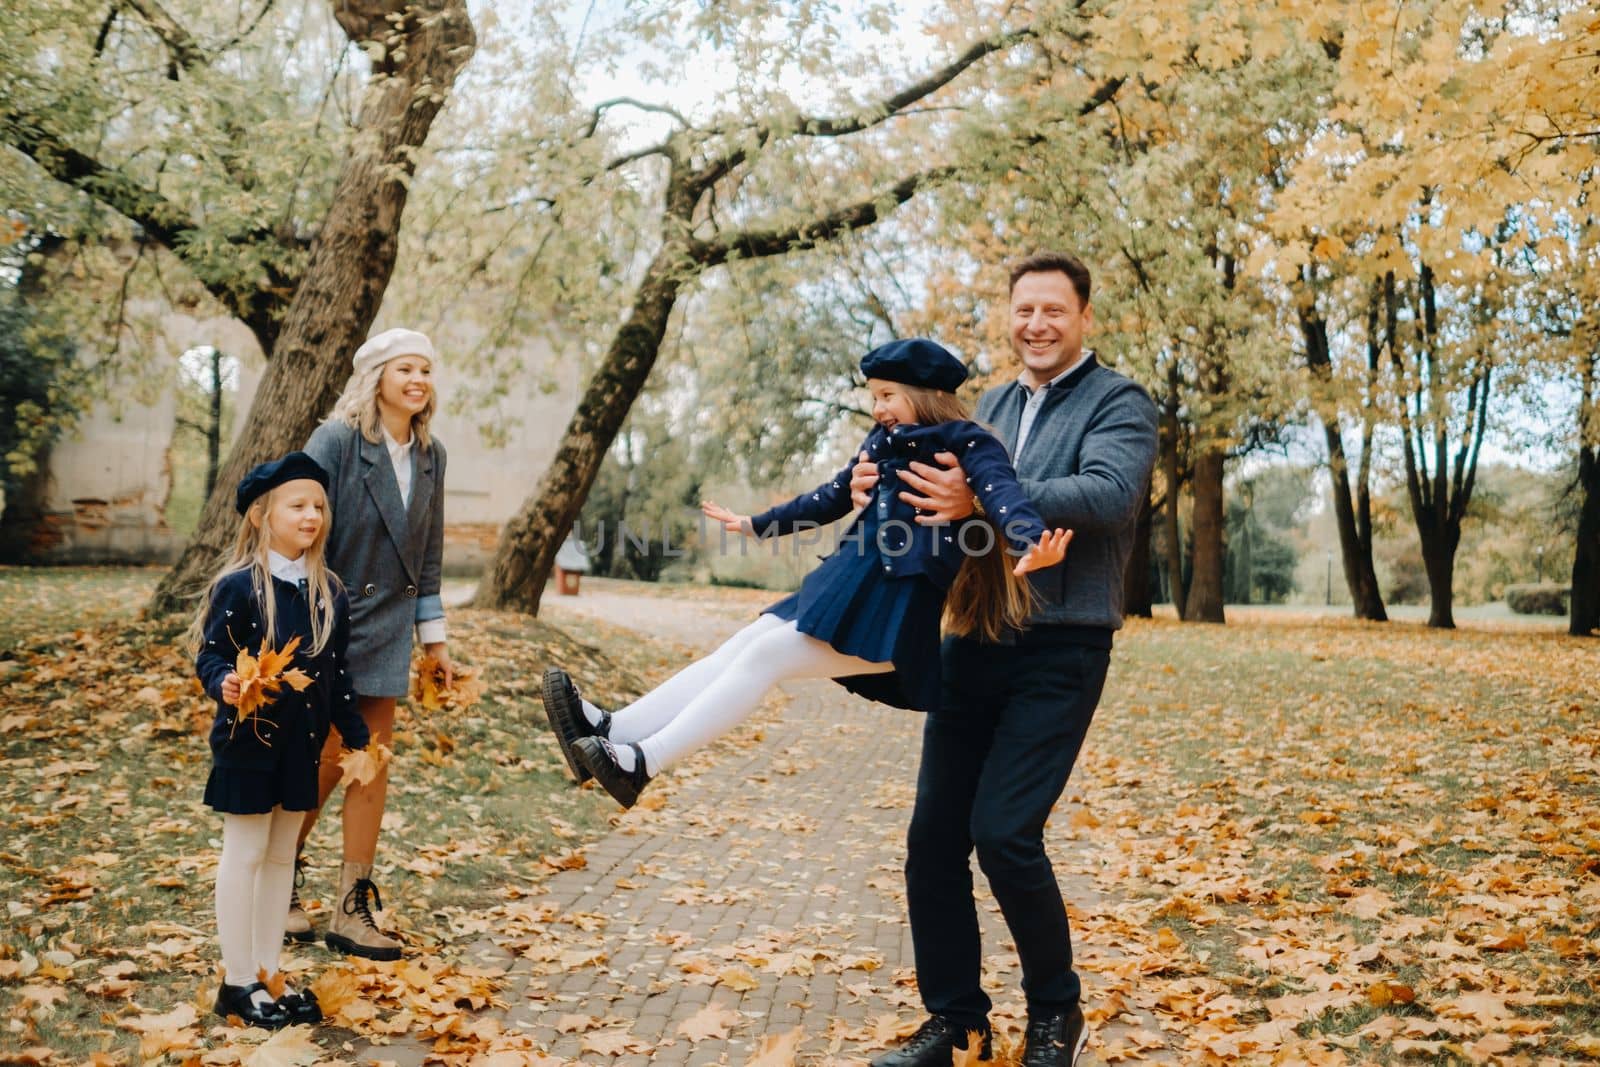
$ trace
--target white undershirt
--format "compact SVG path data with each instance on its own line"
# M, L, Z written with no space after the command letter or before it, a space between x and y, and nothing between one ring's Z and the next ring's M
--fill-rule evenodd
M408 511L413 481L412 442L410 438L404 443L396 441L384 425L383 432L385 446L388 452L400 492L403 505ZM446 623L443 617L416 623L418 640L424 645L446 642Z
M292 560L269 548L268 553L269 570L274 577L296 584L307 579L308 573L304 553Z
M412 452L410 436L405 443L397 442L384 425L383 435L403 504L408 510L412 486Z

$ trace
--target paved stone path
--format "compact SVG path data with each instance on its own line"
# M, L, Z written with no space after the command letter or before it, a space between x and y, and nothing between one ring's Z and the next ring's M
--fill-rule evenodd
M531 981L511 1021L526 1018L554 1055L590 1060L579 1034L561 1035L552 1026L552 1010L620 1017L650 1050L618 1059L618 1065L742 1063L759 1037L805 1026L804 1052L826 1052L830 1025L864 1033L877 1015L917 1022L910 988L894 984L897 970L910 967L911 947L903 913L900 867L920 717L857 699L831 682L786 685L787 707L758 718L761 745L715 749L688 779L675 781L661 810L628 812L612 835L588 847L585 870L558 872L546 887L563 908L604 916L613 945L605 968L590 976L559 975ZM748 608L599 591L552 603L546 616L558 624L563 613L577 611L706 652L755 616ZM677 1028L709 1003L739 1013L728 1040L690 1042ZM717 984L684 980L704 958L704 977L725 974Z
M615 815L613 832L583 849L584 867L556 872L541 884L538 916L553 932L513 962L504 1022L531 1035L555 1057L600 1065L746 1064L765 1039L797 1038L800 1063L861 1063L921 1022L903 894L903 837L911 806L921 717L857 699L831 682L805 682L783 686L783 696L725 741L657 780L634 811ZM575 598L546 598L545 617L558 625L576 613L674 641L697 653L708 650L755 616L751 604L637 595L601 587ZM986 982L997 1004L993 1017L1001 1030L1019 1036L1024 1016L1015 951L979 876ZM1073 909L1098 906L1091 881L1067 872L1061 879ZM375 1058L421 1063L422 1047L373 1049ZM1101 1027L1095 1046L1128 1026ZM593 789L594 803L612 809L610 798ZM1092 1049L1080 1063L1101 1064Z

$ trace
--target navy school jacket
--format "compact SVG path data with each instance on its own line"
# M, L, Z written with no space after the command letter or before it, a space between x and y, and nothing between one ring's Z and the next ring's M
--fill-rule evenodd
M259 711L262 722L234 724L237 710L221 701L221 682L234 667L240 647L258 656L263 635L264 616L255 595L251 570L246 569L227 574L215 589L196 663L196 672L207 694L218 704L210 736L210 745L216 766L271 770L283 759L318 761L331 722L337 726L346 747L361 748L369 742L369 732L358 711L346 660L349 637L349 605L345 592L335 584L335 628L322 652L312 656L310 616L306 595L296 583L272 576L276 600L276 632L269 644L279 650L296 634L302 639L290 666L299 668L312 677L312 684L299 693L285 683L272 702Z
M988 543L982 532L962 531L967 525L983 520L970 518L954 524L922 527L914 522L919 510L897 498L905 488L898 476L913 460L936 466L933 455L944 450L956 454L988 516L1018 554L1039 541L1047 527L1022 490L1004 446L987 429L971 421L955 420L928 426L898 425L891 430L875 426L844 468L823 485L752 517L753 531L761 537L791 533L805 525L831 523L852 512L849 485L852 471L862 451L878 465L879 477L871 502L843 540L839 551L856 551L850 541L860 533L868 542L858 550L881 554L886 576L924 575L941 590L949 589L964 559L963 544L976 551Z

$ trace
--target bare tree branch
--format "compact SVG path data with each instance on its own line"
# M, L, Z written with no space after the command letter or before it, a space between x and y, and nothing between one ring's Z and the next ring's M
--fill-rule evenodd
M222 52L229 50L249 36L256 30L274 5L275 0L264 0L260 10L246 27L218 47L215 51Z
M866 130L905 113L906 109L948 85L980 60L1035 35L1030 26L975 42L953 60L893 94L846 116L798 116L790 123L764 122L747 134L747 140L715 156L689 178L690 188L703 189L718 181L736 167L747 161L752 151L766 146L774 137L790 132L800 136L836 138Z
M607 162L602 168L602 172L611 172L643 159L658 155L669 159L673 159L673 153L668 143L664 142L626 153Z
M147 27L152 30L167 48L173 60L167 75L172 80L177 80L179 70L186 70L208 63L208 56L192 35L155 0L125 0L126 4L140 15Z
M756 230L748 229L722 235L713 240L692 242L688 251L689 257L703 268L719 265L731 259L760 258L813 248L845 231L872 225L890 210L911 199L919 189L954 173L954 167L941 167L911 174L872 198L839 208L823 216L787 227Z
M1035 36L1035 31L1029 26L975 42L948 64L909 84L897 92L863 109L854 115L833 117L819 116L800 117L795 132L805 136L836 137L861 131L880 124L949 84L981 59L995 52L1002 51L1023 40Z
M693 125L677 110L667 105L657 104L624 96L603 101L594 107L584 138L593 136L606 111L624 106L647 112L668 115L686 129L693 129Z

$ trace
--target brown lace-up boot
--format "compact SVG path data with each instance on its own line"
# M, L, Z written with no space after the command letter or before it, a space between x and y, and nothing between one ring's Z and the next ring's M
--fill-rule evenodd
M324 941L330 949L373 960L396 960L401 957L402 943L378 929L372 914L373 910L382 910L382 902L378 889L371 879L372 865L345 862L342 867L339 891L339 902L334 908Z
M302 904L299 892L305 881L305 863L302 857L296 854L294 880L285 929L285 937L296 942L305 943L315 940L316 935L309 917Z

